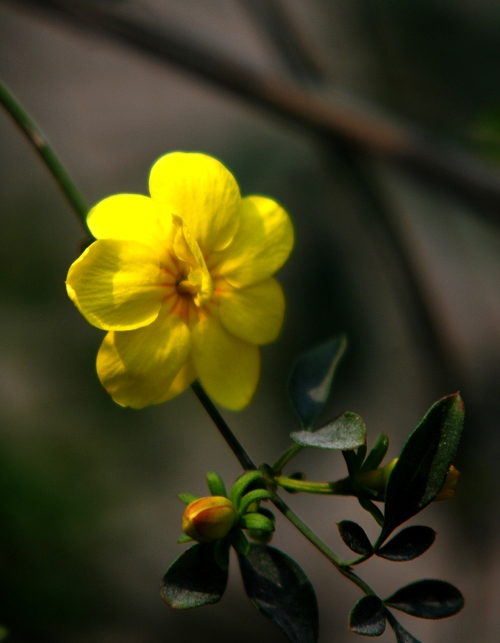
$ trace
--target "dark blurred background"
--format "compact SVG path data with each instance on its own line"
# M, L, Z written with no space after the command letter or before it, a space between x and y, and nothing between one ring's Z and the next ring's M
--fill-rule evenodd
M297 232L293 256L280 274L289 305L281 340L263 350L262 378L253 404L242 413L223 413L256 462L273 461L288 444L288 433L298 427L285 395L287 378L297 353L341 330L351 341L324 419L347 408L363 416L372 442L381 431L391 435L391 458L434 400L460 388L466 404L466 430L456 465L463 473L455 500L430 507L416 522L437 529L437 543L426 555L412 563L368 562L359 572L383 594L421 577L441 577L460 587L467 599L462 614L442 622L400 619L424 643L494 643L500 639L498 600L500 561L498 494L500 342L500 209L475 203L384 160L366 157L325 137L310 134L174 67L26 8L24 2L0 2L0 75L48 136L90 204L120 191L146 193L149 169L157 157L171 150L197 150L217 156L234 172L243 193L270 194L289 210ZM241 470L190 390L167 404L140 411L119 408L107 396L95 375L95 357L103 333L88 325L66 297L64 279L85 235L43 165L6 115L0 113L0 623L9 627L12 642L162 643L203 639L208 642L286 641L246 600L235 564L226 596L219 605L187 613L171 611L158 596L163 569L184 549L177 544L183 507L176 492L205 493L204 472L218 470L229 486ZM264 74L301 85L327 102L343 92L363 108L423 129L438 141L445 138L491 164L500 159L500 4L487 0L280 0L110 0L99 4L155 25L178 29L188 42L197 43ZM360 594L280 518L274 543L296 558L317 587L322 643L355 641L347 629L347 614ZM334 523L345 518L359 520L373 536L377 530L351 499L286 496L292 506L335 548L347 556ZM301 454L296 465L318 480L344 475L341 457L318 452ZM379 640L395 640L389 630Z

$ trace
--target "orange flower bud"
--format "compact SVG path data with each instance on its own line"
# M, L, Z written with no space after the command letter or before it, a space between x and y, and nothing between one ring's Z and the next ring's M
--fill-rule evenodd
M451 464L448 473L443 486L441 490L435 498L434 501L439 501L446 500L452 498L455 494L455 488L461 475L459 471Z
M196 541L203 542L208 542L224 538L234 525L238 517L238 515L232 503L228 498L221 496L212 496L198 499L190 503L186 508L183 515L182 524L182 529L185 534Z

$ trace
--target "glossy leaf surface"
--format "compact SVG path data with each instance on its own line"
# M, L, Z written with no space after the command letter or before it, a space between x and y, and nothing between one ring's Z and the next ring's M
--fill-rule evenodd
M431 547L434 542L437 533L430 527L416 525L405 528L397 534L385 545L376 551L376 555L389 560L396 561L406 561L414 559L421 555Z
M201 543L195 545L186 551L173 562L167 570L163 578L161 589L161 596L166 603L176 609L187 609L215 603L220 600L226 588L228 576L227 570L223 570L216 562L214 555L214 543Z
M324 426L315 432L303 431L295 432L291 434L292 439L299 444L306 447L334 450L352 450L364 444L366 439L366 428L361 417L354 413L347 411Z
M455 457L463 426L463 403L458 393L443 398L434 404L417 427L409 437L389 478L386 490L386 498L385 521L381 539L385 538L398 526L419 512L429 504L441 490L450 467Z
M399 610L417 617L429 619L439 619L451 616L460 611L465 603L463 597L459 590L449 583L439 580L427 579L413 583L402 588L386 599L384 603Z
M275 548L265 545L252 544L248 556L238 556L245 590L251 601L261 612L281 629L292 643L316 643L318 636L318 607L315 593L312 585L302 569L289 557Z
M384 608L382 601L377 596L371 595L366 595L359 600L354 606L349 615L349 626L350 630L358 634L372 637L379 636L385 631L386 623Z
M302 354L295 362L289 382L289 395L294 409L299 417L304 429L310 429L324 406L328 398L336 369L347 346L346 336L340 335Z

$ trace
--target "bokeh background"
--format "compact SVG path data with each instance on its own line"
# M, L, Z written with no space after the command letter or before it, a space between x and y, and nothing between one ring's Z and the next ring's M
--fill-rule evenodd
M304 349L342 330L351 341L324 419L349 408L363 416L372 441L381 431L390 434L392 458L433 401L460 388L467 410L466 431L456 464L463 473L455 500L431 506L416 522L434 527L440 534L433 549L412 563L369 562L359 570L383 595L422 577L443 578L458 586L466 596L466 608L457 618L436 622L400 617L403 624L424 643L494 643L500 639L498 591L500 563L498 472L500 396L500 214L381 160L367 158L293 126L178 68L32 11L20 2L0 2L0 75L42 128L90 203L117 192L146 192L149 169L156 158L171 150L199 150L218 157L235 173L243 193L271 194L289 210L296 228L296 248L280 275L289 307L281 340L263 350L262 379L253 403L245 412L223 414L256 462L275 460L298 425L287 400L286 381L295 357ZM116 406L101 388L95 373L95 356L103 334L85 323L66 296L63 280L84 238L78 222L43 165L7 116L0 115L0 621L9 627L12 642L160 643L202 639L208 642L286 641L247 601L235 564L226 596L219 605L191 612L172 612L158 597L163 570L180 552L181 490L203 495L205 471L217 470L230 484L241 471L190 390L169 403L137 412ZM437 140L446 139L493 165L500 156L500 5L490 0L280 0L111 0L99 3L155 25L177 29L184 38L269 76L300 84L326 101L341 90L365 109L422 128ZM346 615L360 594L280 518L274 543L297 559L316 586L320 608L321 643L356 641L347 630ZM334 524L344 518L359 520L373 536L372 520L349 499L286 496L289 503L334 547L347 556ZM317 452L300 455L296 466L320 480L344 475L340 457ZM413 273L433 331L423 323L400 261L401 249ZM394 640L389 630L379 640Z

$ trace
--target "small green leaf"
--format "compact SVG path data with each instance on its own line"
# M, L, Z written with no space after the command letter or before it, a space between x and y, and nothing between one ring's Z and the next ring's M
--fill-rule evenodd
M211 494L214 496L222 496L227 497L227 492L223 481L219 475L215 472L208 472L206 477L208 486Z
M9 634L8 630L4 627L0 625L0 641L1 641L5 640L8 636Z
M177 543L180 544L186 544L184 543L192 542L193 540L191 537L185 534L184 534L178 539Z
M443 398L434 404L414 431L410 435L404 446L397 462L390 475L386 489L385 522L380 538L380 543L398 526L425 508L439 493L445 481L449 468L455 457L463 426L463 403L458 393Z
M380 509L371 501L369 499L359 496L358 501L362 508L369 512L380 527L384 526L384 516Z
M383 603L376 595L366 595L359 600L354 606L349 615L349 629L358 634L371 637L380 636L385 630L386 622Z
M382 462L387 452L389 445L389 440L388 436L384 434L380 434L377 439L374 446L370 451L366 459L362 465L359 471L361 473L374 470L378 468Z
M299 444L305 447L309 447L333 450L352 450L357 448L364 444L366 439L366 428L361 417L354 413L347 411L324 426L315 432L303 431L295 432L291 434L291 438Z
M239 510L240 501L246 490L248 486L254 483L262 478L262 473L258 470L253 470L245 473L237 479L231 490L230 495L230 499L235 507Z
M459 590L452 585L444 581L431 579L427 579L413 583L402 588L386 599L384 603L399 610L417 617L428 619L439 619L451 616L459 612L464 604L464 599Z
M405 629L401 625L396 619L392 613L387 609L385 609L385 613L387 620L392 628L395 634L397 643L422 643L412 635Z
M194 501L199 499L200 497L187 493L179 493L178 496L183 502L187 505Z
M272 520L263 515L259 513L247 513L241 517L240 521L244 528L252 530L274 531L274 524Z
M262 544L267 544L271 541L273 537L273 533L274 529L272 531L255 529L248 529L247 532L248 537ZM273 526L275 525L275 516L271 511L263 507L259 507L258 513L266 517L272 522Z
M250 492L243 496L240 502L239 511L242 515L245 513L250 505L254 503L271 497L271 493L264 489L257 489Z
M176 609L187 609L215 603L220 600L226 588L228 576L227 570L222 570L216 562L214 555L214 543L199 543L188 549L171 564L164 575L161 588L161 596L166 603Z
M292 643L316 643L318 638L318 606L313 586L301 568L289 557L277 549L264 545L252 544L248 557L239 556L240 568L246 593L252 602L261 612L281 629Z
M344 520L337 524L341 537L345 544L354 552L363 556L370 556L373 552L373 548L365 532L360 525L352 521Z
M295 362L288 385L289 394L293 407L305 429L310 429L324 406L328 398L336 369L347 346L347 341L344 335L339 335L322 344L311 349L300 356Z
M250 544L247 539L244 533L241 529L236 529L230 533L230 539L231 543L237 552L245 557L249 553L250 549Z
M375 552L377 556L393 561L406 561L414 559L421 555L431 547L434 542L437 533L430 527L416 525L405 528L397 534L385 545Z

